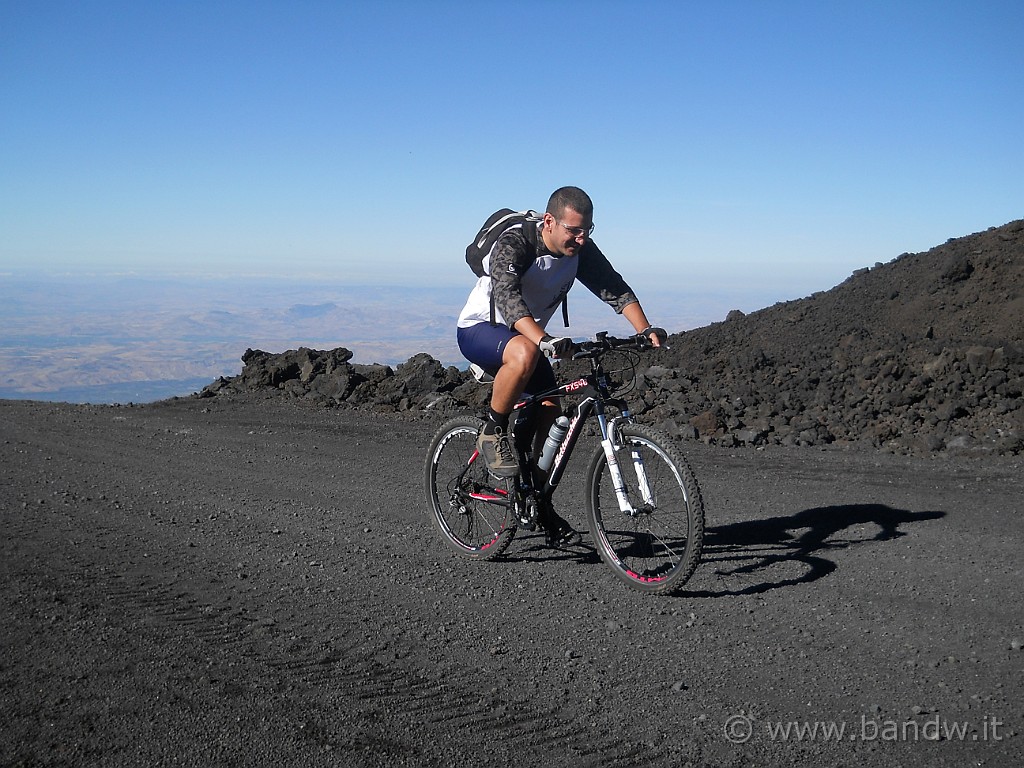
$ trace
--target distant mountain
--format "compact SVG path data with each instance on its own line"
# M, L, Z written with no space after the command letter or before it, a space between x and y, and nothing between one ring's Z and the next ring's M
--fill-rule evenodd
M323 317L340 309L334 302L327 302L314 305L299 304L291 306L287 311L288 316L300 320L304 320Z

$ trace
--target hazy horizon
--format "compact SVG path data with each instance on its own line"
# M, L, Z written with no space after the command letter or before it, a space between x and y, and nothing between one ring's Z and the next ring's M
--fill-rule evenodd
M455 321L473 281L467 270L461 284L410 286L358 285L338 281L272 277L206 277L154 274L21 271L0 273L0 398L100 403L144 402L191 394L221 376L236 376L242 369L241 356L248 347L276 353L303 346L322 349L344 347L354 352L353 363L398 365L423 351L447 365L467 366L455 344ZM649 315L673 333L721 321L732 309L759 310L757 292L736 290L723 295L636 288ZM629 332L629 324L579 285L569 294L570 326L565 332L580 339L598 331ZM562 331L560 317L552 321Z
M397 366L423 351L448 366L467 367L455 342L455 322L474 280L459 256L451 258L461 276L456 280L437 274L397 274L392 284L364 283L337 277L216 274L146 268L112 271L89 268L55 270L52 266L0 270L0 398L92 403L140 403L191 394L220 377L238 375L246 348L280 352L303 347L352 350L354 363ZM722 282L717 289L681 270L671 275L649 274L631 263L632 273L622 268L653 322L676 334L724 320L731 310L753 312L834 288L849 276L807 292L802 282L787 290L776 283L760 284L741 272ZM601 330L626 334L632 329L579 283L569 295L570 328L562 329L560 315L551 320L552 328L576 338L586 338ZM850 274L880 261L860 264ZM903 254L889 254L888 262Z

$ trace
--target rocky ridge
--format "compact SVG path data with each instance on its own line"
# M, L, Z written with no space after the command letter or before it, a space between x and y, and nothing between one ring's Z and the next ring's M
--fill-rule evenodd
M1024 219L954 240L925 252L901 255L890 262L859 270L836 288L746 314L734 310L723 322L670 336L669 350L648 351L641 358L631 399L639 420L657 425L681 439L728 445L823 445L865 444L901 454L946 452L1020 454L1024 450ZM418 354L396 367L352 363L352 351L301 349L275 354L247 349L239 376L218 379L195 396L220 397L251 391L275 391L325 407L349 407L387 412L454 412L483 409L488 393L465 370L443 366L428 354ZM573 364L564 366L565 376L575 372Z

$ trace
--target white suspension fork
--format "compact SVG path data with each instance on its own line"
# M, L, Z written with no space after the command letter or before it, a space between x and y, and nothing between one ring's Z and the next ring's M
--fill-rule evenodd
M617 423L618 419L612 419L604 431L605 436L602 443L620 510L633 516L637 512L629 500L625 485L615 452L616 446L612 438L618 435ZM649 483L642 457L637 447L632 447L631 452L632 463L641 497L645 505L654 507L654 496Z
M621 511L632 516L635 515L635 511L628 497L616 456L614 446L609 438L602 439L602 445L606 458L606 460L620 510Z
M637 476L638 484L645 505L652 508L654 507L654 496L649 484L642 456L637 448L633 447L631 450L631 454L634 468Z

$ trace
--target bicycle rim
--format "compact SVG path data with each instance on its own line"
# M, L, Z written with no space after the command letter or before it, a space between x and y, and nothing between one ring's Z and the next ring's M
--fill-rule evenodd
M621 446L615 454L628 497L636 512L632 515L620 510L607 460L602 449L595 455L588 473L588 510L594 538L601 557L619 578L640 591L656 593L668 592L683 585L692 575L698 563L703 543L704 523L704 508L699 486L689 466L668 438L642 425L621 426ZM635 454L639 457L643 470L638 470Z
M473 417L459 417L443 425L433 439L425 462L426 491L431 511L431 519L445 542L459 554L472 559L492 559L502 554L510 544L516 531L508 495L514 485L512 480L496 480L490 476L483 461L476 454L476 439L483 422Z

